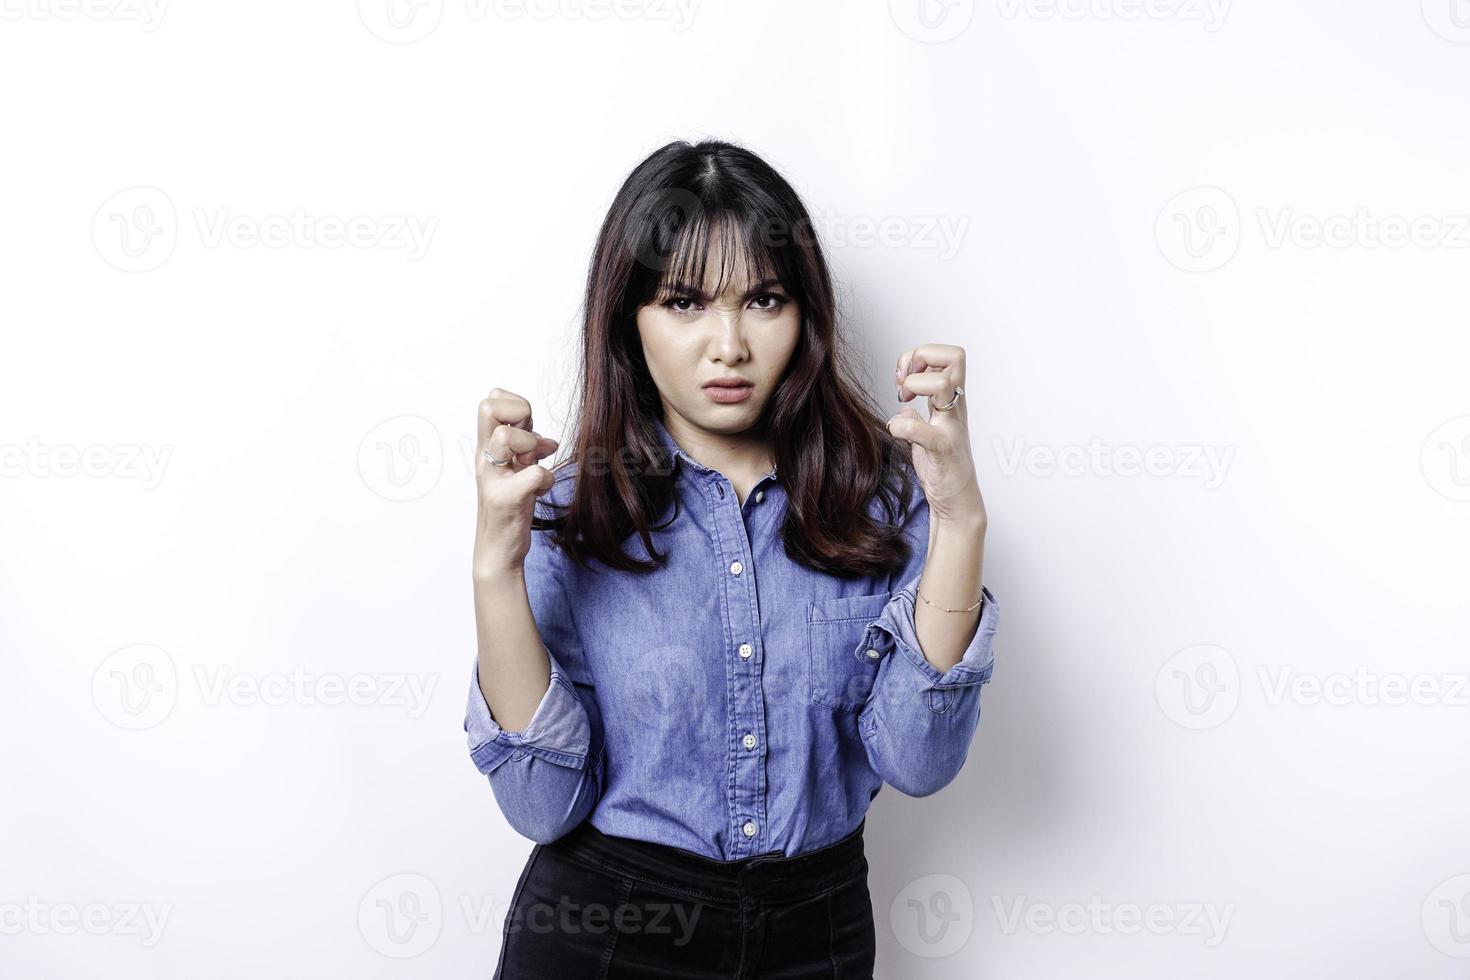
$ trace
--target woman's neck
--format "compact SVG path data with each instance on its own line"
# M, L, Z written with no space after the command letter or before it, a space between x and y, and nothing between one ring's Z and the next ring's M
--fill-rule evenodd
M702 428L667 410L664 417L665 427L684 452L701 464L719 472L731 482L742 502L750 489L774 469L774 461L768 441L764 434L748 430L737 433L722 433Z

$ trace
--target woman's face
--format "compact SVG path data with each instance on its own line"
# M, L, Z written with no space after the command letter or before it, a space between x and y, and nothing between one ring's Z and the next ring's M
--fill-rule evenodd
M637 312L636 320L648 368L666 406L693 425L713 433L732 435L753 427L773 394L796 346L802 324L798 305L775 280L751 282L743 269L734 273L720 296L711 296L720 270L719 236L712 236L704 284L674 283ZM741 381L740 387L720 387L714 381Z

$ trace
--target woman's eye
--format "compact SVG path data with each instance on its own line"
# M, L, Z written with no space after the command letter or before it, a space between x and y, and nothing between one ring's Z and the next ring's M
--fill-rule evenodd
M780 310L787 301L785 297L775 294L760 294L752 300L752 304L756 310L767 312L775 312ZM661 306L675 313L684 314L695 312L699 309L698 303L687 297L675 297L662 301Z

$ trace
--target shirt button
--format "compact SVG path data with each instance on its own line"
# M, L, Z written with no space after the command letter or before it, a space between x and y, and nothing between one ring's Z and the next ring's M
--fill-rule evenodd
M754 735L750 733L748 733L743 736L742 743L746 749L752 749L756 746L757 741Z
M871 659L878 659L880 655L879 651L872 648L866 649L866 656Z
M756 493L755 497L756 503L760 503L763 500L764 492L765 491L761 490Z
M743 569L743 564L737 560L730 565L730 571L732 575L740 575Z
M753 650L752 646L747 643L742 643L738 649L739 656L743 659L748 659L752 656Z
M757 825L752 821L747 821L742 828L744 834L748 837L753 837L757 831Z

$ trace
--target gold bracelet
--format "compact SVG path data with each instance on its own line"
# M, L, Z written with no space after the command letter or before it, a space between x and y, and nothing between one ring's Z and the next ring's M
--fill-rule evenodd
M971 606L964 609L952 609L940 606L927 600L916 588L916 595L927 604L936 608L939 608L946 612L950 612L973 611L983 603L984 599L983 587L981 599Z

